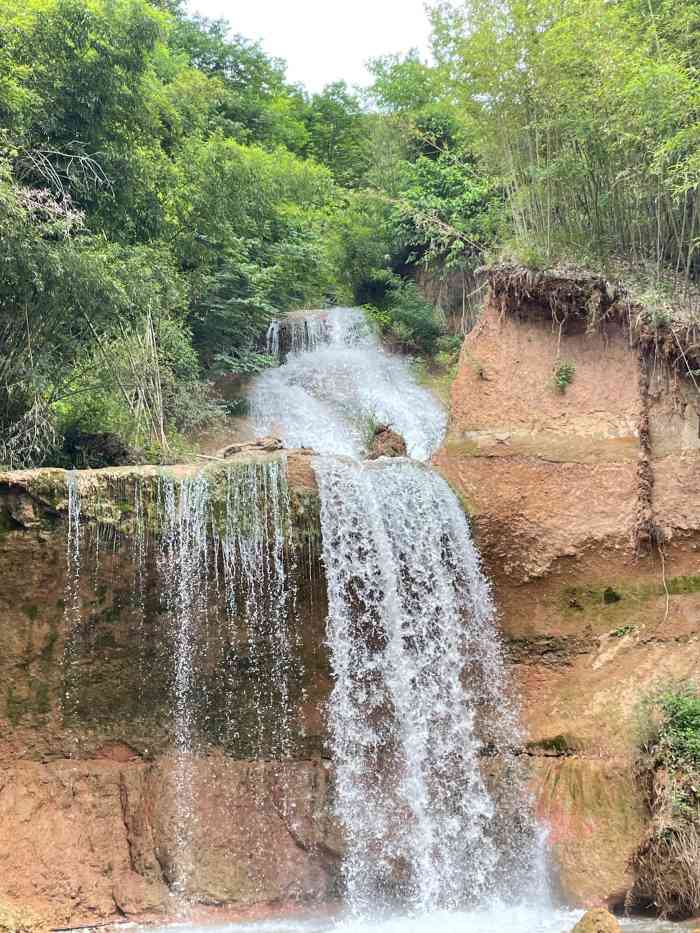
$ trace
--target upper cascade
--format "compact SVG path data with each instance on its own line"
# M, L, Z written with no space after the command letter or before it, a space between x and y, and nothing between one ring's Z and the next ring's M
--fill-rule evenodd
M327 311L313 311L272 324L268 336L268 351L286 355L284 365L266 372L256 381L250 400L257 434L273 434L281 437L287 447L310 447L320 454L332 454L359 459L366 455L377 424L386 424L405 438L409 457L426 462L442 441L446 428L446 413L436 399L415 381L408 360L385 353L360 308L337 308Z

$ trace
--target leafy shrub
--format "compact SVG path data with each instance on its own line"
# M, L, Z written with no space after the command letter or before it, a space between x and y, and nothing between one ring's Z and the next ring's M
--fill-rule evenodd
M198 356L192 345L189 329L181 319L165 317L156 322L148 318L102 342L79 359L68 381L72 389L64 399L54 404L58 430L64 436L63 457L68 466L93 466L127 462L138 454L159 461L168 458L168 450L181 447L181 435L205 426L221 416L220 406L211 399L208 385L202 381ZM128 455L119 451L119 443L133 452Z
M684 682L666 688L647 697L642 704L642 721L646 726L646 734L642 740L642 747L647 753L652 755L657 765L669 768L700 768L700 694L692 683Z
M413 352L425 355L432 355L440 348L438 342L444 334L443 325L438 321L432 304L422 297L414 283L400 281L392 286L385 307L379 308L371 306L367 309L370 317L388 342L405 352Z
M445 334L436 339L436 350L440 353L453 354L457 354L460 352L464 338L462 334Z
M679 919L695 915L700 911L700 878L697 867L700 856L700 695L696 686L688 681L664 686L645 698L639 708L639 771L653 818L652 830L631 860L636 880L631 894L637 903L653 905L664 916Z

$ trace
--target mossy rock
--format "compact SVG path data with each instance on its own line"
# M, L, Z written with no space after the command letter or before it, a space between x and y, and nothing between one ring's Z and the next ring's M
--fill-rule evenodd
M613 622L621 622L625 616L635 617L642 605L654 599L665 596L666 590L662 581L648 580L640 582L627 582L623 581L599 582L562 587L560 602L562 610L568 613L597 613ZM669 596L681 596L690 595L700 592L700 575L686 575L667 578L666 583Z

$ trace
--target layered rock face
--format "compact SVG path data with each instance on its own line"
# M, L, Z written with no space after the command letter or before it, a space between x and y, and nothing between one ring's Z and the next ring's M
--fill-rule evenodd
M119 917L174 911L170 895L180 841L176 806L182 774L172 756L177 728L173 712L173 688L177 675L172 619L158 599L152 556L146 560L149 577L135 586L134 499L137 482L146 503L155 499L163 479L184 480L195 468L124 468L81 473L83 545L80 572L67 579L67 475L57 470L0 475L0 670L4 693L0 699L0 901L34 909L56 926L74 926ZM330 681L324 641L326 594L318 560L318 498L308 455L245 451L230 462L263 463L282 457L286 462L297 563L292 581L300 630L290 671L288 701L291 712L286 753L280 758L275 734L282 715L269 694L260 695L275 675L274 659L252 643L236 619L210 629L196 684L206 702L194 705L199 745L188 766L190 872L183 892L204 903L224 903L240 908L263 903L331 899L335 892L339 843L329 816L331 787L325 754L322 709ZM144 506L146 547L157 537ZM208 470L213 490L229 468ZM235 705L223 689L236 680Z
M521 693L540 815L548 822L560 882L566 899L586 905L622 899L631 882L627 861L643 837L647 817L632 772L637 701L657 682L698 677L700 670L700 444L697 391L691 381L671 374L663 359L633 341L621 313L604 313L614 302L599 283L551 283L542 278L507 293L492 280L492 295L480 324L466 339L453 392L449 432L437 465L459 492L471 515L487 573L493 581L504 634Z

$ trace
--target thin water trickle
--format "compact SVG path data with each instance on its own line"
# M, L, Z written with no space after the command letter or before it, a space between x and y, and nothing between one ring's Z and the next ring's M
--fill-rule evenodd
M197 710L209 713L205 655L211 650L223 652L223 662L236 645L245 648L248 666L246 682L252 686L253 732L245 737L254 758L287 758L291 752L290 678L299 675L298 661L293 652L293 619L295 607L294 562L288 555L287 540L290 524L290 506L284 461L245 464L227 471L224 510L217 518L213 492L203 474L176 485L166 480L162 504L164 531L161 547L161 582L165 605L172 617L176 664L174 681L176 844L174 890L184 895L194 893L192 879L196 866L192 863L193 840L199 809L193 772L201 741L197 728ZM223 718L231 724L237 720L242 685L223 673L225 683L215 686L226 695ZM251 846L265 845L265 840L251 840ZM237 624L242 620L244 625L243 642ZM258 791L264 797L265 787L260 783Z
M289 545L291 510L285 459L235 465L209 479L204 472L179 481L165 474L147 490L140 481L108 489L103 503L98 488L91 490L89 501L82 502L77 477L68 474L68 520L65 610L69 625L64 672L68 709L86 709L79 664L89 652L97 616L82 605L81 592L91 579L93 591L87 593L91 607L100 604L104 590L116 600L115 578L106 589L103 577L119 568L119 584L129 607L129 624L139 632L138 652L146 629L145 592L151 587L161 611L149 615L149 632L162 617L170 693L169 728L172 736L172 833L164 866L171 889L186 902L197 894L196 842L203 829L198 822L207 790L201 786L199 761L217 743L229 747L239 758L285 760L293 755L295 720L292 707L291 682L298 690L303 675L296 620L296 557ZM118 530L111 519L94 529L94 540L84 540L81 523L82 508L93 517L115 500L120 502L126 525ZM140 656L134 667L142 673L135 696L143 697L151 675ZM112 543L112 558L100 567L96 542ZM263 780L257 785L261 806L270 790ZM281 797L275 803L284 810L286 789L281 779ZM268 844L266 839L251 839L251 848Z
M72 675L75 662L75 640L80 628L82 613L81 580L81 545L82 539L81 516L81 502L77 474L69 471L66 478L68 499L67 509L68 525L66 540L66 569L64 599L64 612L67 635L64 651L64 666L68 675L64 679L63 699L66 712L70 714L75 700L72 690L74 679Z
M187 893L189 880L192 874L192 835L195 804L193 797L193 756L196 752L194 724L197 698L196 694L195 661L199 634L207 631L209 577L206 571L209 551L208 518L208 484L203 476L181 482L177 491L173 481L167 479L163 486L163 513L164 523L159 570L162 581L164 605L172 620L175 667L173 690L174 698L175 792L175 848L172 861L174 873L171 883L174 893L182 895Z

